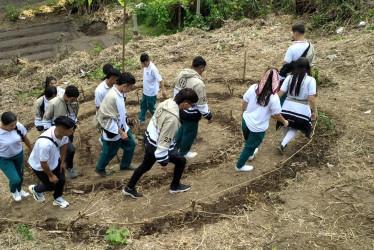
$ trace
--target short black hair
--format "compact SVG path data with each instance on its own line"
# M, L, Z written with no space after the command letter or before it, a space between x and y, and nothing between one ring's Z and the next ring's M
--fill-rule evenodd
M108 79L112 76L114 76L118 77L121 73L118 69L111 67L113 68L111 68L107 71L106 78L107 79Z
M193 104L197 103L198 99L199 99L197 94L193 89L189 88L184 88L178 92L174 98L174 100L178 105L186 101L187 102L191 104Z
M56 127L62 127L66 129L69 129L74 127L75 126L75 122L70 118L66 116L60 116L55 119L54 123Z
M65 93L68 98L73 97L78 97L80 93L79 92L78 88L76 86L70 85L66 88Z
M57 95L57 88L54 86L49 86L45 88L44 94L46 98L50 98Z
M140 61L143 62L149 61L149 55L147 53L143 53L140 57Z
M4 112L1 117L1 123L5 124L3 125L8 125L13 122L17 120L17 116L14 113L10 112Z
M103 72L106 76L108 74L110 69L113 68L113 65L112 65L108 63L109 64L105 64L103 67Z
M304 34L305 32L305 26L302 24L296 24L292 26L292 32L299 32L300 34Z
M136 82L135 78L131 73L127 72L122 72L117 79L117 85L128 84L135 84Z
M201 66L206 67L206 63L207 64L204 58L200 56L198 56L194 58L192 64L192 65L194 68L203 67Z
M57 81L55 77L51 76L47 76L49 77L46 77L45 86L45 88L49 86L51 81L53 80Z

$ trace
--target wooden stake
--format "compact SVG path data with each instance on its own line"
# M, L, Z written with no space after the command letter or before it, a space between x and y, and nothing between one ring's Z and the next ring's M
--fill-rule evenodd
M178 5L179 3L178 12L178 30L182 29L181 28L181 3L179 0Z
M133 33L135 37L136 36L138 35L138 27L137 20L137 16L135 13L133 16L134 29Z
M124 8L123 25L123 41L122 58L122 72L124 71L125 59L125 48L126 32L126 0L124 0Z
M245 80L246 70L247 56L247 51L245 51L244 58L244 69L243 76L243 80Z
M197 6L196 11L196 15L200 15L201 13L200 14L200 9L201 3L200 5L201 1L199 0L197 0Z

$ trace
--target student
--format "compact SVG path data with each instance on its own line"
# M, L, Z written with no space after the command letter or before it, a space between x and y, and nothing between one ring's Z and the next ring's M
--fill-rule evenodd
M65 183L65 172L66 168L65 159L69 140L69 136L73 134L74 130L75 122L67 116L61 116L56 118L54 122L55 126L51 127L46 131L37 139L28 161L34 172L41 184L36 185L29 185L29 191L37 202L44 202L45 198L42 192L49 191L54 191L53 198L53 205L57 205L63 208L70 206L68 202L62 198L63 190Z
M111 160L118 152L119 148L123 148L123 154L120 166L120 170L133 170L136 168L130 165L132 160L136 144L131 132L126 122L127 118L125 103L124 98L124 93L127 93L131 91L136 81L134 76L131 73L125 72L120 74L115 85L109 91L101 104L100 108L97 112L95 119L96 124L103 130L102 138L103 146L99 160L96 166L96 173L104 177L110 175L110 173L106 172L105 168Z
M318 115L315 98L316 94L316 83L315 78L311 77L309 61L305 58L299 58L295 63L292 75L289 75L285 80L278 94L280 98L287 93L287 98L283 104L281 115L289 121L289 126L284 128L283 129L283 140L277 148L282 155L284 150L284 149L289 142L294 138L298 130L302 131L306 137L310 137L312 130L312 126L311 121L315 121ZM277 121L277 129L283 125Z
M261 143L265 135L265 133L269 125L270 116L272 115L286 127L288 126L288 121L283 118L281 114L281 108L279 98L276 93L279 87L279 75L277 70L273 69L269 69L258 84L251 85L243 97L243 114L242 125L243 135L246 143L242 152L236 164L235 171L251 171L254 167L246 164L247 160L252 160L258 151L258 147Z
M141 65L144 69L143 74L143 93L140 106L141 111L138 117L140 123L144 123L146 119L146 113L148 109L152 116L156 108L155 106L157 99L157 95L159 91L161 85L161 89L163 98L166 98L166 94L164 85L164 81L158 71L155 65L150 61L150 57L145 53L140 56Z
M35 118L34 123L37 130L41 133L44 131L43 121L43 117L50 100L52 100L57 94L57 88L54 86L49 85L51 86L46 87L44 91L35 102Z
M159 104L154 115L148 125L145 135L144 145L145 147L145 154L142 164L136 169L127 185L123 190L123 194L131 196L133 198L138 198L142 197L142 194L137 192L135 188L136 184L143 174L150 170L156 161L166 170L168 163L171 162L175 164L173 179L170 186L170 193L174 194L190 190L190 186L179 183L184 170L186 162L185 158L179 154L175 144L174 138L180 125L179 116L179 111L182 109L187 110L198 101L198 96L194 90L187 88L180 90L173 100L171 98Z
M56 118L60 116L66 116L70 118L77 124L78 118L79 103L77 99L78 99L79 95L79 91L77 87L71 85L67 87L63 96L58 96L49 102L48 106L43 117L43 122L44 130L46 130L53 126ZM67 146L66 159L66 167L68 174L69 178L73 179L77 178L77 174L73 164L75 149L74 145L72 144L74 138L72 133L69 137L69 142Z
M66 91L62 88L61 88L57 85L57 81L55 77L51 76L47 76L49 77L46 77L45 88L47 88L49 86L55 86L57 89L57 95L59 96L63 96L65 92Z
M315 58L314 45L309 42L305 39L305 26L302 24L297 24L292 26L292 38L294 42L288 49L284 59L283 66L280 71L281 84L288 74L292 72L295 61L301 57L306 57L312 67L314 64ZM281 105L283 105L286 95L281 98Z
M182 125L179 129L175 139L181 155L183 155L186 159L190 159L196 157L197 153L195 152L190 152L191 147L197 135L199 121L202 116L208 120L208 124L212 122L212 114L209 109L207 102L205 85L201 76L204 71L206 66L206 61L200 56L196 56L193 60L191 68L182 70L178 75L175 81L174 97L181 89L190 88L194 90L197 94L199 98L196 106L194 106L187 110L181 110L180 115Z
M95 100L96 110L98 110L105 96L117 81L117 79L121 72L110 64L106 64L103 68L103 73L106 75L103 81L98 86L95 90Z
M17 122L17 116L11 112L4 112L1 117L0 130L0 168L4 173L9 180L9 184L10 190L15 201L20 201L22 197L26 197L30 194L22 190L21 188L23 181L24 170L22 142L24 142L31 152L32 148L31 143L26 135L27 131L25 127L21 123Z

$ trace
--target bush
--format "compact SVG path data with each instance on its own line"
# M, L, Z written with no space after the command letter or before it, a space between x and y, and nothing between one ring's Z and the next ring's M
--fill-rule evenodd
M16 21L18 18L20 14L20 12L15 6L11 5L6 7L6 14L5 14L7 18L13 21Z

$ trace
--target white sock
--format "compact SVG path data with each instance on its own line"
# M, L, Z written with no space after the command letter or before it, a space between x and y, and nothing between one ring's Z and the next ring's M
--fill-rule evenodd
M297 132L297 130L293 128L284 128L283 132L284 136L282 143L281 143L284 148L295 136Z

